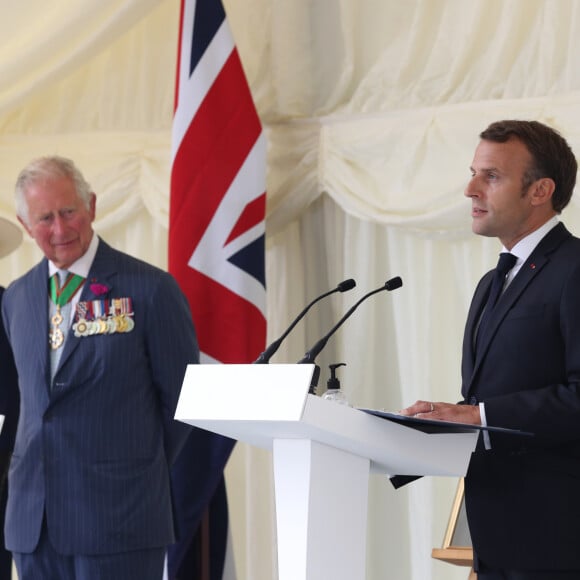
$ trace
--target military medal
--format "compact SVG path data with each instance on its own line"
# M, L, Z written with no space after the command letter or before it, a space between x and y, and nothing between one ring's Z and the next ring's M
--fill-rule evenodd
M134 322L132 318L133 314L132 305L132 298L116 298L112 300L112 311L115 324L116 332L124 333L131 332L134 327Z
M95 318L94 322L96 334L105 334L107 330L106 317L109 306L108 305L108 300L102 299L104 300L96 300L92 302Z
M88 334L88 325L87 320L83 319L79 319L76 323L73 324L73 328L74 334L76 337L87 336Z
M75 321L72 327L76 337L87 337L97 335L106 335L131 332L135 328L135 323L133 319L134 315L131 298L126 297L124 298L116 298L87 301L78 303L76 307L76 315Z

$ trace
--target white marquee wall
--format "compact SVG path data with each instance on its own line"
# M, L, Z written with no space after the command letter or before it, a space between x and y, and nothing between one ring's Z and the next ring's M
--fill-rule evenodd
M476 280L494 263L499 244L470 234L469 205L462 195L478 133L491 121L508 117L541 119L560 130L580 153L580 3L575 0L294 0L226 0L225 7L269 142L267 245L268 319L270 339L277 338L308 300L350 277L357 279L357 289L321 304L294 332L276 356L278 362L294 362L362 295L395 274L404 278L403 289L373 298L358 311L329 343L320 363L346 362L340 377L354 404L397 409L420 397L453 401L459 397L459 355L464 318ZM75 158L98 194L96 229L108 242L162 267L166 267L170 140L178 13L178 0L52 0L24 0L4 5L0 31L0 216L13 216L12 187L19 170L31 157L52 152ZM371 480L369 520L368 579L440 580L467 578L467 570L431 560L430 551L442 541L456 481L424 479L396 493L382 477ZM239 580L270 580L276 576L270 455L239 445L226 469ZM0 260L0 283L6 284L27 270L41 256L27 239L15 254ZM579 202L577 196L562 217L572 231L580 232Z

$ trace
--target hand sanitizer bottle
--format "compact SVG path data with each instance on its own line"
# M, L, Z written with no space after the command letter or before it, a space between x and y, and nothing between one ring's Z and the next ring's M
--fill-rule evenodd
M330 377L327 382L327 390L322 396L323 399L331 400L344 405L351 406L347 400L339 380L336 376L336 368L342 366L346 366L345 363L329 364L330 373Z

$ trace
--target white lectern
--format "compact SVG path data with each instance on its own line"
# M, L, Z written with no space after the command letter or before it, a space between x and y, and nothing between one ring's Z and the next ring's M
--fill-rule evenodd
M312 364L288 365L190 365L187 369L175 417L183 422L273 451L279 571L280 580L360 580L365 578L368 482L370 472L394 475L425 475L464 476L478 436L477 428L470 432L429 434L308 394L314 368Z

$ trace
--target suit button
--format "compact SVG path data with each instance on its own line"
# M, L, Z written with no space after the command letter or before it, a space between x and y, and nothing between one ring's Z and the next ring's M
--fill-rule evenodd
M469 397L469 404L474 406L478 404L478 401L476 397L472 395L472 396Z

